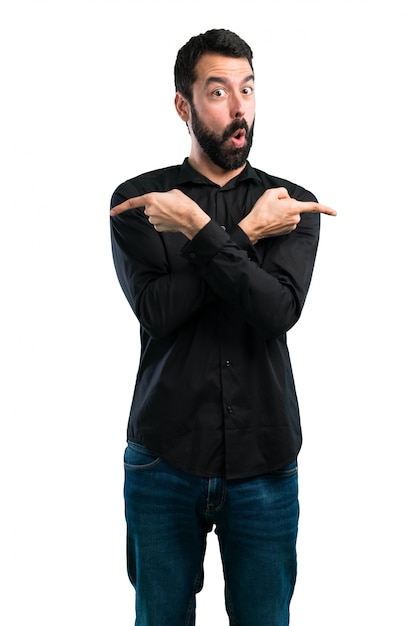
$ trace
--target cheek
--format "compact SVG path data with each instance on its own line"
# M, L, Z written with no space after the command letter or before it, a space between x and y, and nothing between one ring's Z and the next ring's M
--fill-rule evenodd
M255 101L253 100L247 110L246 118L249 125L251 126L253 123L255 119Z
M206 106L202 105L197 109L197 113L202 122L214 131L218 131L224 128L227 124L229 122L227 106L223 103L220 102L211 106Z

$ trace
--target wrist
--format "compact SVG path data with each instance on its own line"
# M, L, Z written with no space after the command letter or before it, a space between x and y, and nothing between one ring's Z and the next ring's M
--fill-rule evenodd
M238 223L238 225L248 238L253 245L258 242L261 237L261 231L259 227L256 222L251 219L251 214L247 215L242 221Z
M192 239L210 222L210 218L207 214L202 211L202 213L197 215L188 221L183 227L181 231L188 239Z

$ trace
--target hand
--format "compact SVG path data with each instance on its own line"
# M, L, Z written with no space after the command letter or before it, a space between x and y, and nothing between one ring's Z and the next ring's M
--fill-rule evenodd
M297 226L300 221L300 214L306 212L321 213L333 216L337 215L336 211L330 208L316 202L304 202L298 201L290 197L286 188L281 187L266 190L256 203L251 211L239 224L252 242L256 243L259 239L288 234L297 228Z
M144 212L150 222L158 232L181 232L191 240L210 220L209 216L200 208L198 204L178 189L174 189L167 192L152 192L129 199L111 209L110 215L114 216L134 208L145 207Z

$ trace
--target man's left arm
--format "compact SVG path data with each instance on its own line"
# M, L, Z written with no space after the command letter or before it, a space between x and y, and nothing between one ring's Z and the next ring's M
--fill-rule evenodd
M184 247L183 253L191 263L199 266L203 277L216 295L238 309L247 322L266 338L276 337L288 331L299 319L308 291L312 275L318 244L320 219L319 214L304 214L296 229L289 234L262 239L254 246L239 226L229 233L225 233L215 222L211 222Z
M226 233L214 222L210 222L184 247L183 252L192 263L200 266L202 274L214 293L224 300L238 308L247 322L266 338L277 337L291 328L299 319L309 287L316 255L319 236L320 213L336 215L334 210L318 203L311 193L299 187L295 190L295 197L290 197L286 188L270 188L260 197L249 214L230 233Z

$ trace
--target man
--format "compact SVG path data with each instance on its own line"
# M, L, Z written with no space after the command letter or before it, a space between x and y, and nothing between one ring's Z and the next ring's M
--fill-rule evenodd
M120 284L141 326L141 357L128 426L128 446L125 453L125 489L128 571L136 592L136 626L181 626L195 624L195 595L203 584L203 561L207 534L215 525L224 566L226 606L231 624L239 626L283 626L289 623L289 607L296 576L296 541L298 518L297 461L301 438L298 408L285 334L299 319L311 278L319 236L319 212L334 216L336 211L319 204L311 193L296 185L251 167L247 160L252 143L255 113L255 99L252 51L244 41L228 30L213 30L193 38L179 51L175 66L176 110L190 132L191 152L183 164L143 174L120 185L112 196L111 229L114 261Z

